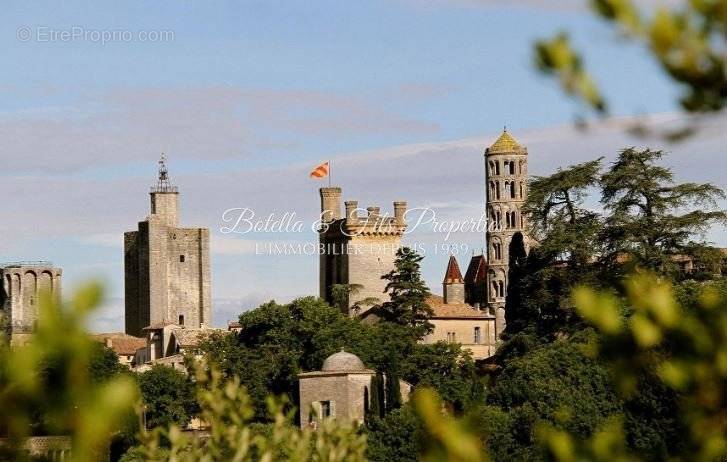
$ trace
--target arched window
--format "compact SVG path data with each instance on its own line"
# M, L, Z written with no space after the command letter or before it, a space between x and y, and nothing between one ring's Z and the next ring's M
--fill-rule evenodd
M515 161L509 161L508 165L509 167L509 173L512 175L516 174L515 173Z
M502 257L502 244L499 242L494 242L493 245L493 259L496 260L500 260Z
M495 175L500 175L500 170L499 163L498 161L494 161L495 167Z
M178 320L179 320L178 324L181 326L184 326L184 315L179 315Z
M512 198L512 199L516 198L516 193L515 182L511 182L510 187L510 198Z
M477 344L481 343L481 330L479 326L475 326L477 327L474 327L474 343Z
M498 201L500 198L500 186L498 181L496 181L495 184L495 196Z
M501 281L497 281L498 292L498 296L501 298L505 296L504 292L504 281L499 280Z
M518 197L523 198L524 196L524 187L523 182L520 182L519 187L520 196Z

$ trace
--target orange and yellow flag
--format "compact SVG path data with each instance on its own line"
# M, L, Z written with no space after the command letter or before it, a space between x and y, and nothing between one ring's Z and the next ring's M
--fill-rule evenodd
M318 166L313 170L311 171L310 176L312 178L323 178L329 175L329 162L327 161Z

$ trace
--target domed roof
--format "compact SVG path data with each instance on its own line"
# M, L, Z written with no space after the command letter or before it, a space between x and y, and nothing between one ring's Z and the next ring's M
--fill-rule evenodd
M517 141L505 130L495 142L488 148L488 152L513 152L517 151L521 149L521 147Z
M330 372L333 371L359 371L367 369L360 358L354 354L347 352L342 349L342 350L328 357L324 362L322 367L322 371Z

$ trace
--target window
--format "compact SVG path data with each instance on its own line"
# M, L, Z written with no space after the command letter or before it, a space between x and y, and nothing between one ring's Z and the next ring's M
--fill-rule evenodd
M502 247L501 243L497 242L496 242L494 243L493 244L493 259L496 260L500 260L502 257Z
M457 342L456 341L456 333L454 332L447 332L446 337L447 335L447 341L451 343Z
M479 326L475 326L477 327L474 327L474 343L477 344L481 343L481 330Z
M179 318L179 320L178 324L182 326L184 326L184 315L179 315L178 320Z
M322 401L320 402L321 406L321 417L324 418L332 416L331 401Z
M184 255L180 255L179 260L181 262L185 262L185 257Z

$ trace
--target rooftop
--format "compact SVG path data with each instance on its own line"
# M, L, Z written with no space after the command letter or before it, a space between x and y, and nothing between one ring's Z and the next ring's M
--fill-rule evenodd
M443 283L464 283L462 276L458 263L454 255L451 255L448 263L447 268L444 279Z
M500 136L487 150L488 153L498 153L515 152L521 150L522 147L505 129Z
M433 319L460 318L466 318L481 319L492 318L493 316L484 311L479 310L465 303L445 303L443 297L436 295L430 295L427 300L428 305L432 308L433 314Z

